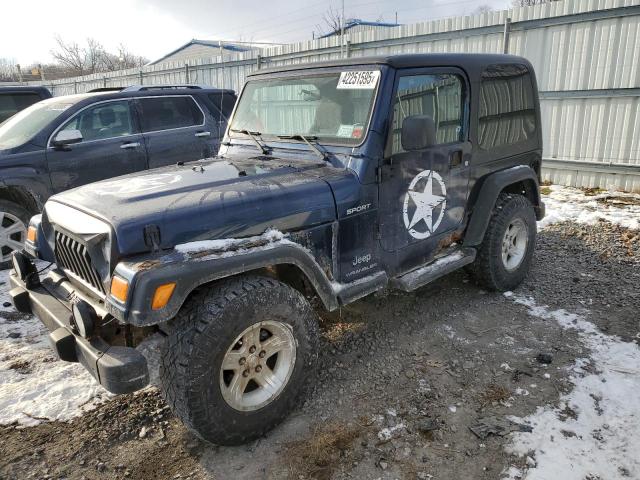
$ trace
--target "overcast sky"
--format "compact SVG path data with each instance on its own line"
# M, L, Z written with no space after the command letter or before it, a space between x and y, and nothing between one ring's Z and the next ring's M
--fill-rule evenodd
M322 15L329 7L340 8L341 1L295 0L167 0L110 0L106 2L91 0L29 0L27 9L24 2L16 0L4 0L0 8L2 15L0 22L0 58L10 58L24 65L34 62L46 62L51 60L50 52L54 45L55 34L66 40L82 42L88 37L95 38L109 50L113 50L122 42L131 52L154 60L194 38L278 42L284 43L310 39L317 24L322 24ZM489 5L496 9L505 8L508 0L345 0L345 17L394 22L397 10L399 23L412 23L450 16L468 14L481 5Z

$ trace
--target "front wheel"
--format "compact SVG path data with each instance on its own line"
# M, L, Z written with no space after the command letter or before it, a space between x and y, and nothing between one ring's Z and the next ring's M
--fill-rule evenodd
M305 387L314 377L319 336L316 316L306 299L297 291L287 285L267 277L249 276L224 281L205 291L195 294L182 309L169 327L169 335L163 347L160 373L162 388L165 398L176 414L187 426L202 438L213 443L225 445L236 445L258 438L283 420L294 407Z
M18 251L23 248L27 232L27 226L29 222L30 216L29 212L23 207L13 202L5 200L0 200L0 269L10 268L11 262L11 255L13 251Z
M480 284L491 290L504 291L510 290L518 286L524 279L530 268L535 247L537 227L533 206L527 198L521 195L503 193L498 197L482 243L479 248L476 260L471 267L471 271Z

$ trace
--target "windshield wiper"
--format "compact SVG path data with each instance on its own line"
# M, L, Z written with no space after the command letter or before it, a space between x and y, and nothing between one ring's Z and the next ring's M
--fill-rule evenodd
M317 136L307 136L300 134L293 134L291 135L280 135L276 136L281 139L302 140L314 150L323 160L327 160L328 153L324 150L320 149L318 144L316 140L317 140Z
M257 137L262 136L261 132L254 131L250 131L246 129L230 129L231 132L243 134L249 136L264 155L268 155L270 152L267 146L263 144L259 141Z

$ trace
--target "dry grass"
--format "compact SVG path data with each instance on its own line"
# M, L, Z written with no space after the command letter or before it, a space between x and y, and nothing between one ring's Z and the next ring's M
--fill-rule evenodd
M13 362L8 368L17 371L18 373L25 374L31 373L32 369L32 366L30 362L22 360L18 360L20 361Z
M543 195L549 195L551 192L551 190L549 186L541 186L540 189L540 193Z
M285 445L286 451L285 455L289 460L289 470L290 478L295 479L303 478L324 480L331 478L332 473L339 465L339 460L351 447L354 440L360 435L361 427L335 423L315 427L307 439L296 442L291 442Z
M598 187L581 187L581 189L586 196L593 196L606 192L606 190Z
M481 403L483 407L491 404L494 402L503 402L508 400L511 396L511 391L505 387L500 385L494 384L490 384L487 388L483 393L481 397Z

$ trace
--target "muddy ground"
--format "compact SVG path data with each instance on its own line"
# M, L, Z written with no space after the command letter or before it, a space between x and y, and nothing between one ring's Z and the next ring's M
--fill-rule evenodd
M539 406L556 402L560 394L572 388L565 368L577 358L589 356L571 331L561 329L556 323L527 315L527 309L502 295L479 289L462 270L411 294L393 293L371 296L330 315L319 311L323 333L320 372L315 393L278 428L262 439L245 446L231 448L211 446L194 438L169 412L155 389L119 397L68 423L46 422L31 428L0 427L0 479L48 478L87 479L127 478L260 479L497 479L510 464L520 466L533 459L511 457L502 450L509 433L479 438L469 429L483 419L491 426L523 429L505 422L507 416L527 416ZM516 293L533 297L538 304L582 313L604 331L637 343L640 330L637 313L640 309L640 240L635 233L603 222L593 227L568 223L548 227L541 234L533 270Z

